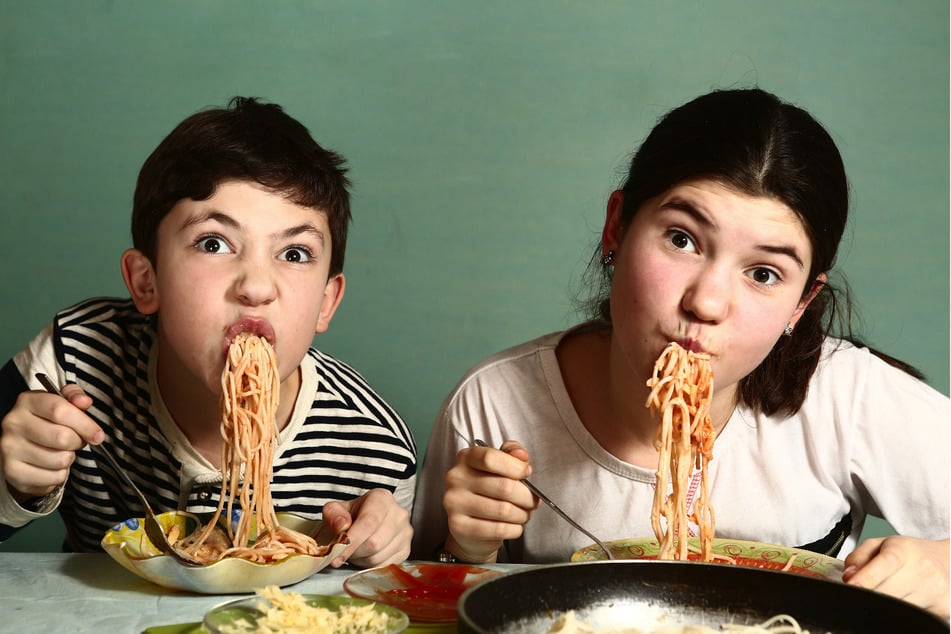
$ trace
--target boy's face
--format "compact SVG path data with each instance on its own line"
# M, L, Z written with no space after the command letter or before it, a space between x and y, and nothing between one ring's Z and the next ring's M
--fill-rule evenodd
M343 294L343 275L329 276L331 238L326 214L312 208L302 207L254 183L239 181L221 182L212 197L205 201L183 200L178 202L160 224L154 273L155 307L158 313L162 376L203 383L211 392L220 393L220 378L228 345L239 332L250 331L265 337L274 346L282 383L294 373L316 334L325 331Z

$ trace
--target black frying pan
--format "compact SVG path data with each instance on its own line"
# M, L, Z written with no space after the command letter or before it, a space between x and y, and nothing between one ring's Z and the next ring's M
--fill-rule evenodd
M948 622L899 599L839 582L790 573L722 564L657 561L595 561L542 566L509 573L489 580L467 591L460 599L458 629L463 634L546 632L553 622L553 616L570 609L595 626L654 628L663 625L701 624L717 629L721 623L758 624L779 613L789 614L813 634L907 634L949 633Z

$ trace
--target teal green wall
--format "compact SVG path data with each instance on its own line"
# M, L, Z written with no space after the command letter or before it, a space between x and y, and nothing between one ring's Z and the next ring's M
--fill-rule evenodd
M304 122L320 142L348 156L355 185L354 220L347 258L348 293L329 331L316 343L359 368L411 424L422 449L439 403L469 366L496 350L576 321L572 300L601 223L606 198L618 181L629 154L662 112L708 89L756 83L804 106L827 126L842 150L852 181L854 217L839 259L859 301L869 341L923 368L936 388L948 393L949 329L949 12L947 0L579 2L553 1L224 1L7 0L0 2L0 313L0 358L12 355L62 306L91 295L124 294L117 258L129 242L128 218L135 177L148 152L185 116L237 94L267 97ZM61 528L55 518L22 532L2 548L15 550L56 548Z

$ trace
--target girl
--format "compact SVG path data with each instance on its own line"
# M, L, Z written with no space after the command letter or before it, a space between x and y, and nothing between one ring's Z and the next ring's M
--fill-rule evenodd
M711 413L716 441L708 475L717 536L795 546L845 558L845 581L893 594L943 615L948 615L949 466L948 399L925 384L911 368L858 343L837 317L836 291L828 278L847 219L848 185L840 155L828 133L807 113L759 89L714 91L673 110L660 121L633 158L625 185L610 196L600 247L591 265L602 273L591 321L501 352L471 369L444 403L430 439L414 512L415 556L472 561L562 562L591 541L539 503L518 480L527 477L602 540L653 535L650 517L658 459L654 440L658 424L645 406L653 364L669 341L711 356L714 381ZM868 513L887 519L901 535L857 543ZM469 446L477 438L499 449Z

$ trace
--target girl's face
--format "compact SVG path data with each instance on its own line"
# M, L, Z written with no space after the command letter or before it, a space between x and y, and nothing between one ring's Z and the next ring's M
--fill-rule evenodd
M249 331L266 337L274 347L282 382L294 373L316 334L325 331L343 293L343 276L329 276L331 238L326 213L299 205L252 182L231 181L220 183L211 199L200 201L186 199L178 202L160 224L153 283L155 295L152 307L159 312L160 362L162 377L179 377L175 381L198 381L215 394L220 392L220 379L227 348L238 332Z
M814 293L803 299L803 289L813 286L808 274L813 249L798 216L786 205L774 199L746 196L710 180L687 181L644 203L622 235L620 220L623 192L615 192L610 199L602 246L616 251L611 293L612 340L636 379L648 378L658 355L669 342L676 341L688 349L711 353L717 396L736 394L736 383L761 363L789 323L793 327Z

